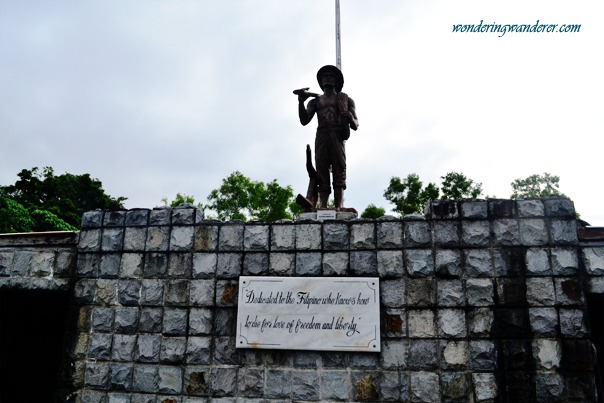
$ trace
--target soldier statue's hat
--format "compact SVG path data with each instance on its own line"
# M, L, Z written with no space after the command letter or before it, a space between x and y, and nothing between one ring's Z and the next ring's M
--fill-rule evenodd
M317 73L317 79L320 87L323 91L322 79L325 74L329 72L336 78L336 92L341 92L344 82L344 78L342 72L336 66L330 65L322 66Z

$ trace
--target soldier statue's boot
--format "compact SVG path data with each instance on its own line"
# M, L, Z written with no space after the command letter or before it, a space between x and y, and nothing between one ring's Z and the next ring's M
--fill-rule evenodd
M343 207L344 195L344 189L342 188L335 188L334 191L335 207L338 211L339 210Z
M319 208L323 208L324 209L328 207L329 192L319 192L319 201L320 203Z

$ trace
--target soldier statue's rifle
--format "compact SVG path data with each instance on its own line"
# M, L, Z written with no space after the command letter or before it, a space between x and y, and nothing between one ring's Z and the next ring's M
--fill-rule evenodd
M309 92L308 91L309 87L304 88L298 89L293 91L293 94L298 95L306 95L310 97L314 97L316 98L320 96L320 94Z

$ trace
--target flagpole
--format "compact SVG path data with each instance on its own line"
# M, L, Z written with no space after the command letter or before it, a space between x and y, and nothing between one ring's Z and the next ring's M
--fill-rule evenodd
M340 21L340 4L339 0L335 0L336 25L336 65L340 70L342 69L341 62L341 44Z

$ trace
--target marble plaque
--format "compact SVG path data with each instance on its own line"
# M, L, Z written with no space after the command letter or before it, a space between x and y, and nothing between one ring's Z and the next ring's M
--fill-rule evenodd
M306 350L380 352L379 278L285 277L264 277L240 276L239 289L236 344L238 348L281 349Z
M320 221L329 220L335 220L337 216L337 214L336 210L317 210L316 214L317 214L316 218Z

